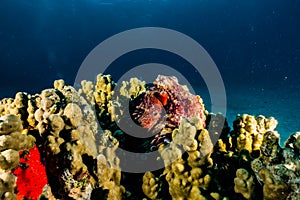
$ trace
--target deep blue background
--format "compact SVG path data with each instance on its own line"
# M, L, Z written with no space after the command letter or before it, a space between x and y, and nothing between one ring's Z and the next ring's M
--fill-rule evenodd
M298 93L300 64L300 1L294 0L254 0L250 1L238 0L117 0L36 0L0 0L0 65L1 69L0 86L0 98L8 96L13 97L17 91L26 91L31 93L40 92L43 88L51 87L54 79L63 78L69 84L73 85L77 71L85 57L91 50L101 42L111 36L125 30L140 27L152 26L170 28L181 32L191 37L201 44L209 53L217 65L221 73L228 91L233 94L235 89L241 86L263 92L265 88L278 91L275 97L296 98L290 92ZM122 58L122 66L115 66L112 71L116 75L121 75L126 68L151 61L160 62L186 72L191 76L190 81L197 84L198 78L186 64L171 55L165 55L158 51L149 54L138 52L134 55L129 55Z
M17 90L39 91L43 88L51 85L53 80L57 78L64 78L68 84L72 84L78 68L85 57L94 47L107 38L119 32L137 27L154 26L169 28L185 33L199 42L209 53L221 71L226 85L240 83L246 80L251 83L264 82L283 84L298 81L300 61L300 17L300 2L296 0L283 1L279 0L266 1L218 0L190 0L186 1L178 0L154 0L150 1L142 0L77 0L64 1L58 0L25 0L21 1L13 0L0 0L0 56L1 75L0 82L1 92L0 97L13 95ZM12 87L10 91L5 89ZM130 62L135 62L131 58ZM284 80L287 75L288 79Z

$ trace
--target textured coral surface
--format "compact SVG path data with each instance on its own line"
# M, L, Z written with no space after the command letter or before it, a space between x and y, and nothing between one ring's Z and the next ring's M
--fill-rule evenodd
M19 166L18 168L14 170L13 174L17 176L17 183L16 181L17 187L17 199L22 199L26 198L37 199L40 195L41 194L44 187L48 182L45 167L43 163L41 163L40 154L38 148L35 146L28 151L26 151L20 152L20 161Z
M300 147L300 132L292 133L282 148L279 144L280 135L276 130L277 120L272 117L244 115L238 115L233 123L233 129L230 129L226 120L221 114L207 113L200 96L191 94L186 86L181 85L175 77L159 76L150 84L136 78L125 81L118 87L110 75L99 74L94 82L84 80L78 90L66 85L63 80L55 80L53 88L45 89L39 94L17 93L15 97L2 99L0 103L0 199L109 199L113 200L128 199L176 199L180 200L211 199L219 200L236 199L300 199L300 163L299 159ZM132 152L146 153L158 151L156 160L163 163L162 168L150 172L138 173L123 172L121 166L130 161L116 152L119 148ZM131 128L133 123L141 129ZM130 131L134 132L135 136L129 135ZM121 126L129 128L125 131Z

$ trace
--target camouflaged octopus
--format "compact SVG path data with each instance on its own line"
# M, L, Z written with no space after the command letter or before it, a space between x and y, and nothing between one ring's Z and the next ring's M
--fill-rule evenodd
M147 90L139 95L130 102L130 114L135 123L146 129L149 133L154 135L154 138L151 143L154 149L158 148L162 144L168 144L171 140L171 133L166 133L161 130L165 129L173 129L179 126L180 121L184 118L199 117L204 128L206 118L205 113L205 109L200 96L190 93L187 87L179 84L177 78L173 76L172 77L168 76L159 75L152 84L147 85Z

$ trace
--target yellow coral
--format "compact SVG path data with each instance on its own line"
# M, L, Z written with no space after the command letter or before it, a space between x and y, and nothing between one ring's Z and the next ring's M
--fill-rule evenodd
M0 153L0 169L5 170L11 170L17 167L18 167L19 161L20 160L18 151L11 149L7 149L9 150L5 150L1 152Z
M264 117L266 116L260 115L256 117L251 115L245 114L241 116L238 115L234 123L238 123L231 135L232 146L233 146L239 151L243 149L245 149L250 153L254 151L259 151L263 141L263 136L266 132L270 131L274 131L278 123L273 117L268 118Z
M51 114L47 119L50 126L51 131L54 136L58 137L60 132L61 131L63 130L65 125L64 121L60 115L56 114Z
M14 193L14 189L16 186L16 177L11 173L13 169L17 168L20 160L19 153L18 151L28 149L34 146L35 139L33 136L23 133L22 126L22 122L20 118L15 115L10 114L0 117L0 195L1 199L15 199L16 197Z
M120 161L115 152L118 147L118 141L114 138L112 137L111 132L107 130L101 135L103 136L99 142L99 151L100 153L97 157L97 174L96 174L99 179L99 183L98 181L99 186L109 190L108 197L109 195L108 199L117 200L121 199L123 195L124 196L129 195L126 191L124 187L120 184L121 180L121 176Z
M74 103L70 103L65 107L64 112L64 116L66 116L67 117L69 121L72 126L78 126L82 123L82 119L83 115L81 109L77 104Z
M14 193L14 189L16 186L16 178L13 174L9 173L4 173L0 172L0 193L1 199L7 200L11 200L16 199L16 195Z
M2 116L0 119L0 135L9 134L14 131L18 131L22 130L23 126L22 127L22 122L18 116L10 114L8 115Z
M143 182L142 189L145 195L152 200L158 199L159 192L160 190L159 179L154 176L151 172L146 172L143 177Z
M173 140L170 145L159 150L166 166L164 173L169 186L169 192L173 199L207 199L202 195L201 190L207 190L211 182L211 176L204 171L205 168L212 166L212 160L210 156L213 146L208 131L205 129L200 130L201 126L198 126L197 119L193 118L192 122L185 119L182 120L179 127L172 132L172 138ZM188 157L184 159L182 156L184 149L187 153Z
M58 79L60 80L55 80L53 84L54 88L60 90L62 90L65 85L65 83L63 79Z
M47 144L50 149L52 153L52 154L57 155L59 152L60 154L60 146L64 141L64 139L59 137L54 137L56 136L49 135L47 138L47 142L48 142Z
M27 149L33 147L34 141L35 143L35 138L32 136L28 136L20 132L22 129L22 123L19 117L9 114L11 115L6 115L0 118L0 151L2 150L9 149L13 149L18 151Z
M122 85L120 89L120 94L128 98L134 98L136 97L143 92L147 91L145 87L146 83L145 81L142 81L136 78L131 78L129 82L125 81L122 82Z
M197 141L194 139L197 131L196 127L194 126L185 119L183 119L180 124L179 128L174 130L172 134L173 142L179 145L182 145L183 149L187 151L195 151L197 148Z
M92 104L90 105L95 105L95 100L93 92L94 90L94 86L92 82L90 81L83 80L81 83L82 88L79 89L78 92L80 95L84 95L84 97Z
M272 199L284 200L286 199L289 193L289 189L286 183L276 180L272 175L269 170L265 169L263 169L259 171L259 175L260 177L264 183L263 190L264 200L274 200Z
M234 189L236 193L238 193L242 194L244 198L249 200L251 199L255 199L255 194L254 192L255 186L253 178L254 177L250 175L246 169L241 168L236 171L236 177L234 180L234 185L235 183Z

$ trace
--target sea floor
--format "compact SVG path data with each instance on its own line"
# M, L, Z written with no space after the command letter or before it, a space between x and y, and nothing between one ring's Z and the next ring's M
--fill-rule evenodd
M300 131L300 84L298 85L291 85L283 87L271 86L261 86L257 85L253 86L246 85L232 86L226 86L226 96L227 100L226 115L227 121L232 128L232 123L235 118L237 114L263 115L267 117L275 117L278 121L277 131L281 134L281 145L289 136L289 135L295 132ZM201 96L205 104L206 109L210 111L211 106L205 102L210 102L210 98L207 92L203 92L202 88L197 88L195 92Z

